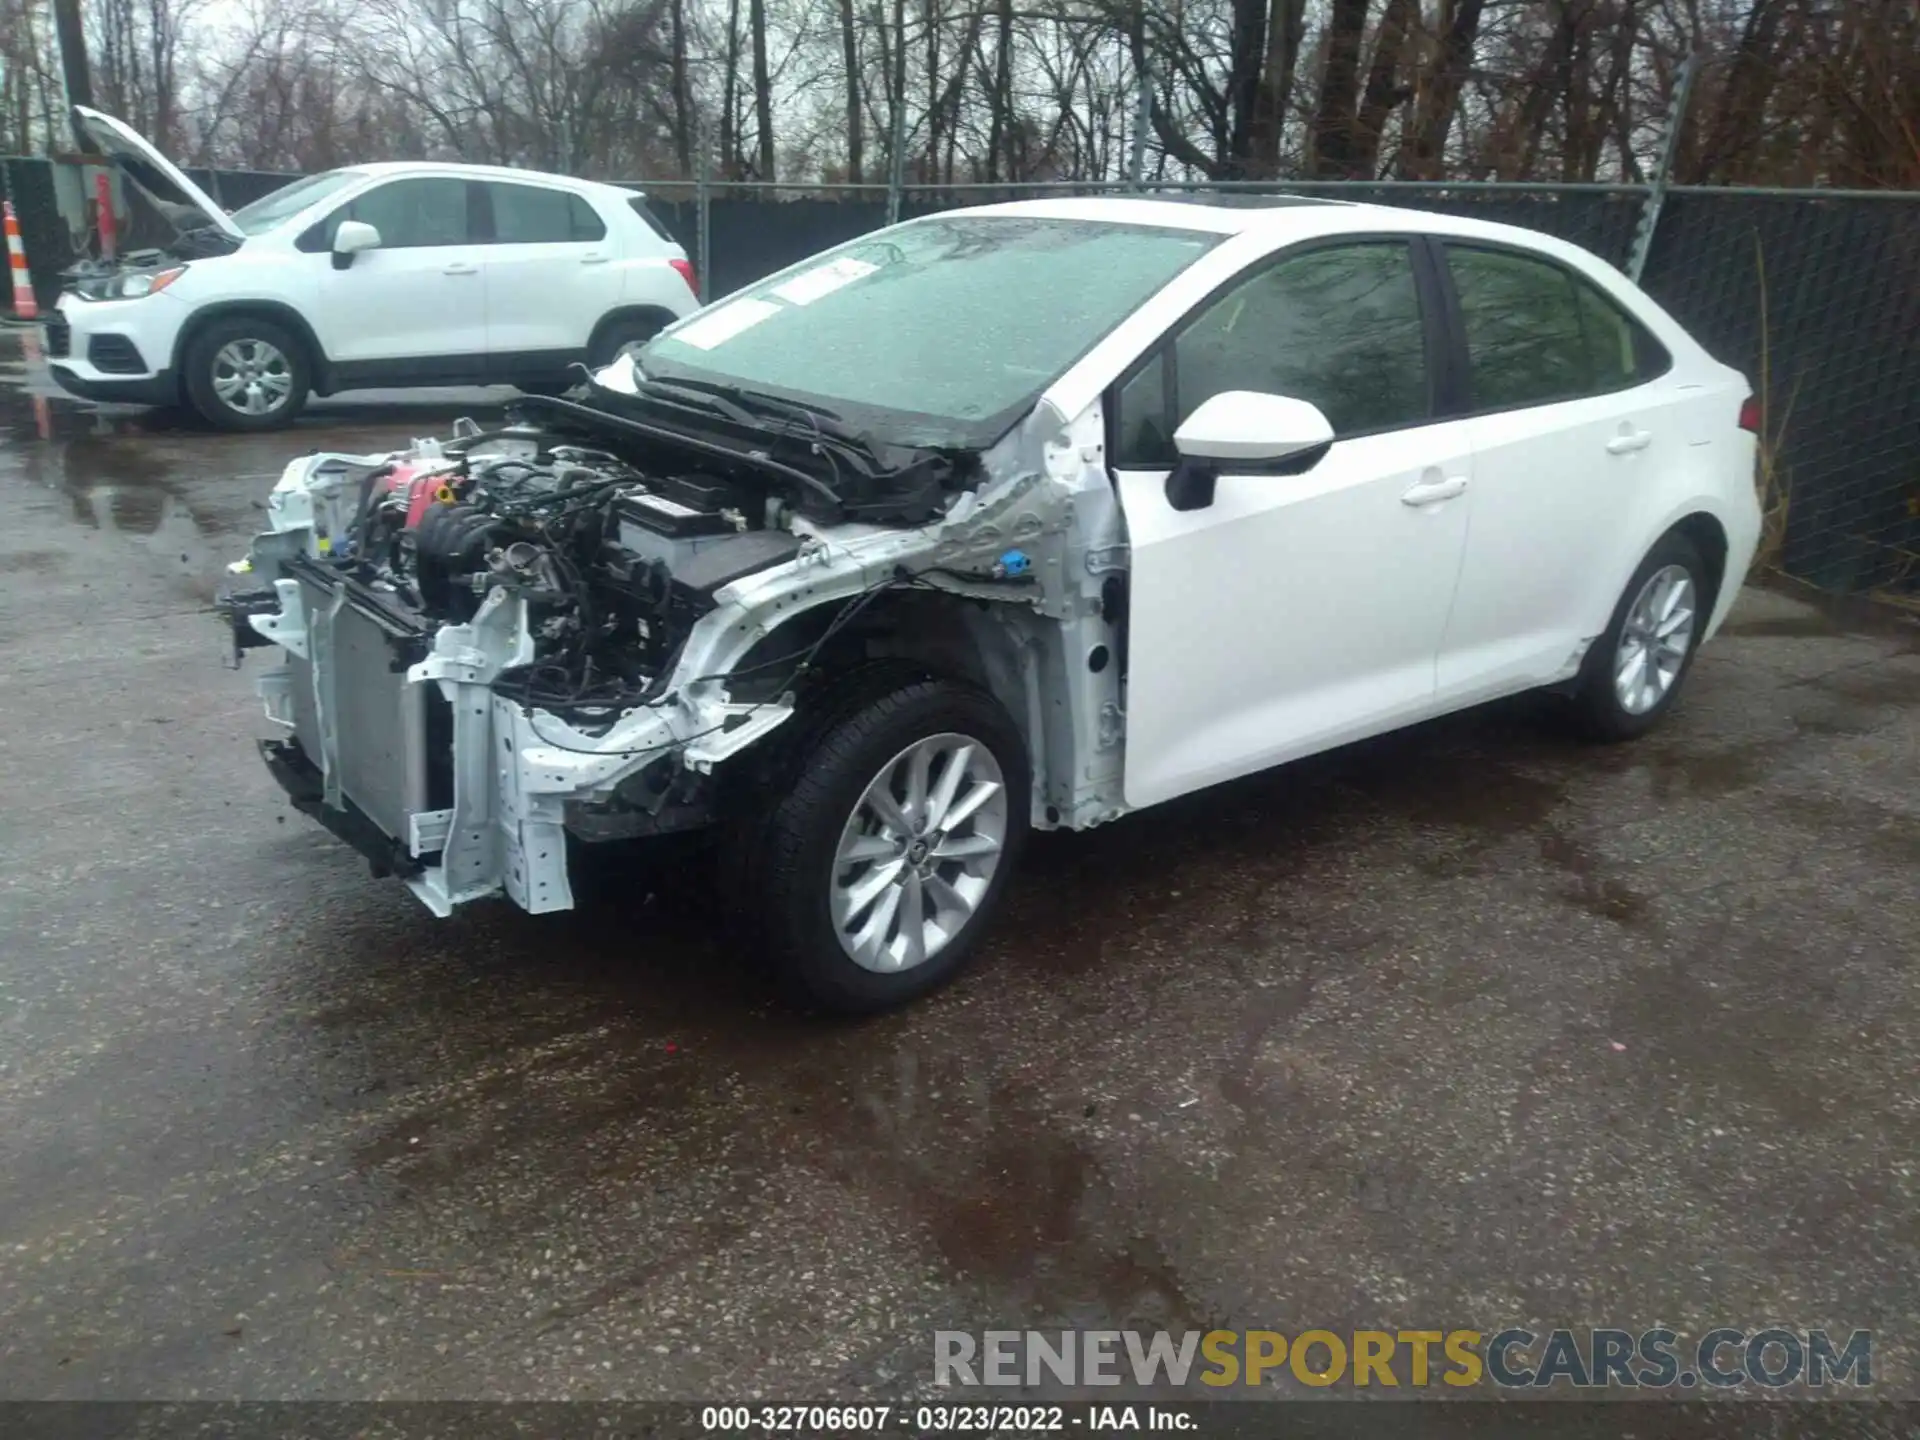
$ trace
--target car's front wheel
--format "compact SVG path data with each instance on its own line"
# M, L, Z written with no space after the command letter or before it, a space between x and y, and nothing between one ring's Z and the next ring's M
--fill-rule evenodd
M311 381L304 346L283 326L269 320L242 316L214 321L195 336L185 351L185 390L195 410L216 427L237 431L265 431L289 425L307 400Z
M733 833L736 902L754 908L760 945L790 989L812 1005L847 1013L873 1012L906 1003L952 978L971 955L1000 900L1026 834L1029 797L1028 763L1022 738L998 702L974 687L946 679L919 679L877 693L821 728L795 759L791 789L769 800Z
M1610 741L1634 738L1652 728L1675 703L1709 616L1707 569L1697 548L1684 534L1670 533L1654 546L1633 575L1618 602L1606 632L1590 648L1572 699L1575 723L1589 738Z

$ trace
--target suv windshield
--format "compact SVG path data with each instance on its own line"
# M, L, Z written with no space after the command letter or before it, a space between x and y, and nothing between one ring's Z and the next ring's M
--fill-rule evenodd
M364 177L361 171L342 169L322 173L297 180L233 212L230 218L248 236L263 234L347 185Z
M818 402L887 438L916 445L979 447L993 442L1028 410L1041 391L1157 290L1218 242L1218 235L1168 228L1040 217L963 215L924 219L843 245L720 302L655 339L637 358L649 378L694 380Z

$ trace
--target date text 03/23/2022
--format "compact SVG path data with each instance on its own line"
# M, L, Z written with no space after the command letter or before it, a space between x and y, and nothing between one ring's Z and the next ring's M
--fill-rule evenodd
M1044 1433L1070 1430L1183 1432L1197 1428L1197 1417L1178 1407L1147 1405L994 1405L965 1403L909 1406L806 1406L798 1405L706 1406L701 1411L701 1428L708 1432L773 1434L800 1433L882 1434L896 1429L918 1433Z

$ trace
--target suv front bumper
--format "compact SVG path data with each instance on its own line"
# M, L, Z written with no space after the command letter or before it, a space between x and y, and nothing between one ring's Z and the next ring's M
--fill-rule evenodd
M176 340L190 310L166 293L129 300L83 301L70 292L61 295L55 311L44 324L48 366L56 382L71 394L93 401L150 405L178 404L180 395L172 360Z
M48 363L55 381L71 394L95 402L164 406L179 403L180 394L175 374L169 367L145 376L103 375L87 366L87 374L71 362L55 360Z

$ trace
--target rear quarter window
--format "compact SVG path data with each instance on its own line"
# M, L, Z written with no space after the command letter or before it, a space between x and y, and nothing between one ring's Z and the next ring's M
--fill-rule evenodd
M632 196L628 203L634 213L658 240L668 244L677 243L664 225L651 210L642 196Z
M1671 354L1641 324L1596 287L1576 279L1581 318L1596 386L1603 389L1622 388L1658 377L1672 366Z

